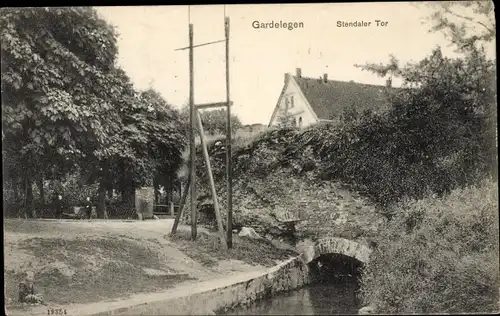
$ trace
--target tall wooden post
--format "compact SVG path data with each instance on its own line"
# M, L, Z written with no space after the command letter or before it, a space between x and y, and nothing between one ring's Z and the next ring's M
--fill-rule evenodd
M224 231L222 220L220 213L217 195L215 185L211 168L211 165L204 133L203 127L200 114L198 110L196 110L196 118L199 130L201 145L207 170L207 173L211 190L215 214L219 232L220 233L221 241L224 245L224 248L226 245L226 237Z
M191 211L191 239L195 240L197 236L196 196L196 173L195 164L196 158L195 135L194 131L195 125L195 116L194 93L194 74L193 67L194 69L193 54L193 24L189 24L189 64L190 86L189 102L190 108L190 153L191 185L190 203Z
M225 17L225 22L226 58L226 84L227 118L227 126L226 149L226 166L227 188L227 201L228 205L227 216L227 244L228 250L232 248L232 190L232 161L231 142L232 138L231 133L231 115L230 92L229 62L229 24L230 22L229 17Z

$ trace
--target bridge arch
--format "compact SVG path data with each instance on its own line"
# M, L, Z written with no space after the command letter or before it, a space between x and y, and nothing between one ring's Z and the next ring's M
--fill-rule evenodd
M371 250L370 248L358 242L342 238L332 237L327 237L319 240L313 245L306 247L302 253L302 259L306 262L304 263L309 263L320 256L326 254L339 254L347 256L355 259L359 261L364 264L368 263Z

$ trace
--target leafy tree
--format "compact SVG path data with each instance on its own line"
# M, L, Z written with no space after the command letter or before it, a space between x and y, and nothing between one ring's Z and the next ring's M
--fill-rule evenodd
M492 41L496 38L496 32L493 1L442 1L440 2L428 3L424 4L434 11L425 21L430 24L430 32L442 31L449 40L451 44L456 46L458 52L462 52L477 49Z
M43 178L62 179L67 173L81 173L84 184L99 182L99 213L103 214L105 205L105 192L115 187L122 191L132 192L133 188L143 184L155 174L170 175L179 168L184 139L180 127L179 115L154 90L137 93L124 71L115 66L117 49L115 30L98 16L93 8L24 8L4 10L0 21L2 28L2 130L4 145L4 169L16 192L23 191L27 205L33 210L32 182L37 179L43 197Z
M342 114L341 116L343 120L347 121L351 121L356 120L358 119L360 115L356 108L351 106L345 106L343 109Z
M484 53L476 51L463 58L452 59L443 56L439 47L428 57L416 64L410 64L398 69L404 82L402 91L392 98L393 107L389 114L390 127L396 131L391 137L397 139L394 145L401 156L413 163L417 162L445 170L454 180L462 184L472 181L474 176L486 172L494 171L495 146L494 141L496 125L494 118L496 114L495 87L494 88L495 64L487 59ZM363 68L383 75L378 69L365 64Z
M200 114L203 126L204 132L212 135L221 134L226 134L227 124L227 114L226 109L219 109L215 110L210 110L200 111ZM181 117L184 123L184 127L187 133L189 132L189 106L185 105L181 111ZM234 133L243 126L238 116L231 114L231 129ZM195 130L198 131L197 126L195 123Z
M486 57L485 48L495 37L494 21L489 18L492 10L492 2L436 2L436 11L429 18L432 31L442 31L461 56L453 59L443 56L440 48L435 49L428 57L418 63L392 69L403 80L403 90L392 99L393 107L384 124L390 138L388 150L398 153L399 159L408 165L408 169L417 169L414 179L424 174L424 186L439 181L447 190L454 189L449 195L439 198L430 195L421 200L407 200L391 210L392 218L387 227L381 230L381 239L368 268L364 271L362 289L364 301L377 307L380 313L403 313L407 311L419 313L488 312L498 309L498 227L495 221L498 197L496 193L497 181L496 118L496 62ZM361 67L384 77L392 66L367 64ZM474 23L478 28L472 33ZM487 176L489 172L494 181ZM410 185L413 178L408 177Z
M12 158L6 168L13 184L23 183L27 205L32 209L32 183L35 178L57 178L74 169L78 162L88 157L105 155L105 148L110 146L112 138L120 129L119 114L112 105L121 94L121 86L117 84L114 65L117 50L115 31L90 8L16 8L4 10L1 18L2 98L3 126L5 154Z
M156 178L156 184L170 188L175 179L176 172L182 166L182 152L186 141L183 132L179 112L174 109L155 91L150 89L139 94L135 104L131 107L122 109L124 127L118 138L127 140L130 150L128 154L117 158L112 168L112 177L116 188L123 193L124 200L132 202L133 190L137 187L145 184L149 180Z
M436 11L428 18L431 23L431 31L443 31L452 45L456 45L457 51L463 53L461 58L452 59L444 57L440 49L435 49L430 56L419 63L400 66L396 58L392 55L389 64L368 64L357 66L382 76L389 74L403 78L403 91L392 100L393 107L392 116L398 123L401 130L405 129L417 143L416 151L429 162L446 161L447 166L456 162L454 173L462 173L462 183L471 176L474 170L483 172L487 170L495 172L496 149L494 144L496 129L496 63L487 57L484 47L495 38L494 20L492 18L492 3L485 1L469 1L465 2L441 2L434 7ZM471 23L479 25L479 31L472 31Z

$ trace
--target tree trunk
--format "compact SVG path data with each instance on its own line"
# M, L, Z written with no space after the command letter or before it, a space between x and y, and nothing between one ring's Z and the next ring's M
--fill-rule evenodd
M14 179L12 182L13 187L14 201L17 204L19 200L19 189L17 179Z
M167 204L169 204L172 200L173 195L172 193L173 187L170 181L169 181L167 186L166 203Z
M101 183L100 181L98 192L99 198L97 210L97 217L100 218L106 218L106 207L105 203L106 191L105 186L104 179L101 179Z
M133 207L135 204L135 192L134 188L130 187L127 187L122 193L122 202L126 203L129 205L127 206Z
M172 183L172 177L168 176L165 176L165 183L166 197L166 201L165 201L167 205L172 201L172 196L173 198L172 192L173 188Z
M159 204L159 187L158 182L156 176L155 176L153 180L154 194L154 204L157 205Z
M41 217L43 217L43 213L45 209L46 202L45 198L44 181L43 176L40 176L38 180L38 186L40 194L40 205Z
M28 175L26 175L25 180L26 191L25 202L25 213L27 214L31 214L31 218L36 218L36 211L34 205L34 203L32 181L31 177Z
M178 186L179 198L179 202L178 200L179 205L180 205L182 197L183 191L182 187L182 183L180 182L179 182Z
M18 212L19 218L21 215L21 210L23 214L25 219L27 219L28 218L27 213L27 187L26 183L27 183L25 178L24 175L21 179L20 185L21 189L22 195L20 203L20 207Z
M99 186L98 191L98 200L97 213L97 217L107 219L108 217L106 206L106 193L112 188L111 175L110 176L108 161L106 160L101 162L101 170Z
M38 184L40 195L40 203L43 207L44 206L46 202L45 203L45 198L44 181L43 176L40 176L38 180Z

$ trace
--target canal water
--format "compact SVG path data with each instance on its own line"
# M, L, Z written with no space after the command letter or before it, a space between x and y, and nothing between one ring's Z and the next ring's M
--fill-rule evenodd
M361 303L357 294L359 290L359 262L355 262L339 256L335 257L330 256L329 258L322 258L322 262L317 269L317 262L313 262L314 271L316 280L314 284L295 291L280 294L271 298L262 300L254 303L248 306L241 307L225 312L224 315L325 315L356 314L361 307Z

